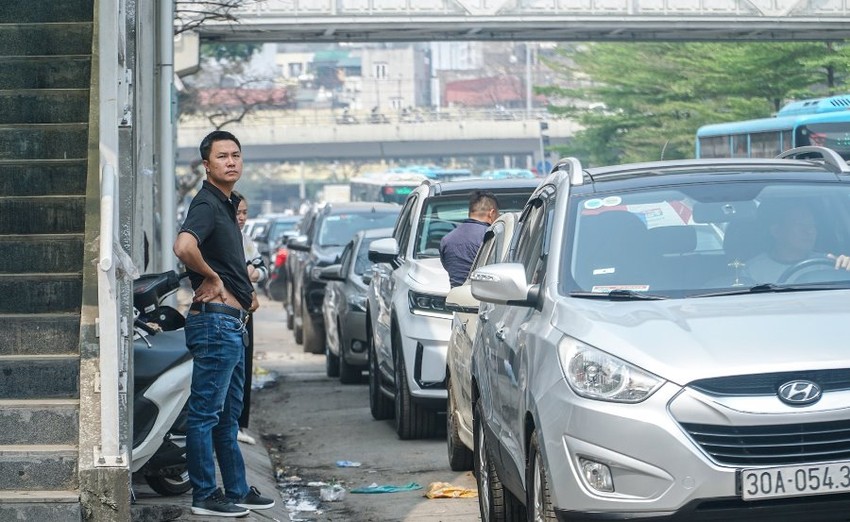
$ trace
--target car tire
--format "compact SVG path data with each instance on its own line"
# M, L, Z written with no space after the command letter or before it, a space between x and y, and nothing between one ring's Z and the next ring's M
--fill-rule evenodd
M340 354L339 359L339 379L342 384L355 384L361 382L362 372L361 367L352 365L346 361L345 350L342 332L341 325L337 324L337 328L339 343L339 350Z
M320 334L317 330L314 322L308 311L304 309L304 305L302 303L302 317L303 343L304 351L308 353L321 354L325 352L324 334ZM302 301L303 303L307 301Z
M529 455L527 463L526 480L527 497L526 502L528 519L545 522L557 522L552 503L549 485L540 449L540 444L536 430L532 434L529 446Z
M396 431L400 439L405 440L428 438L433 437L436 432L437 416L436 411L422 406L413 401L408 384L406 366L404 361L403 350L396 329L393 334L393 344L395 356L395 386L396 390L395 401L395 423Z
M385 420L393 418L394 408L394 403L381 391L381 381L380 372L377 361L376 349L372 337L371 332L366 332L369 339L369 397L370 409L373 419L378 420Z
M474 447L473 451L474 459L474 473L478 489L479 509L481 522L510 522L519 521L520 517L510 516L515 514L517 510L513 505L511 495L504 487L500 480L486 444L483 421L483 413L480 401L476 401L473 413Z
M295 341L297 344L302 345L304 342L303 327L296 323L293 330Z
M446 418L447 422L447 445L448 457L451 470L456 471L467 471L473 469L473 453L462 441L459 436L457 424L454 421L455 401L453 395L453 390L450 377L447 373L447 395L448 393Z
M286 291L288 298L288 302L284 302L284 308L287 314L286 325L289 330L294 330L294 313L292 305L294 301L291 292L291 286L288 282L286 286Z
M327 377L335 378L340 376L340 357L332 353L327 342L325 346L326 366L326 373Z

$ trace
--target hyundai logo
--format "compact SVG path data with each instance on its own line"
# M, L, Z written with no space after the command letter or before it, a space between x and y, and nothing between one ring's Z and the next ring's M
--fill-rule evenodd
M819 400L822 395L822 391L819 385L811 381L805 380L794 380L782 384L778 389L778 397L784 402L790 405L797 406L802 406L811 404Z

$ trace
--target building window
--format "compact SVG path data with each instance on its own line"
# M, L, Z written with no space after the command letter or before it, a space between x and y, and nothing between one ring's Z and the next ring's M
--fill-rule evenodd
M375 77L381 79L387 78L387 63L374 63L375 71Z

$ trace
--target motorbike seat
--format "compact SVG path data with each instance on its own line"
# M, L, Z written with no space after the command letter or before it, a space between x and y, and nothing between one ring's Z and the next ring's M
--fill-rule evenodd
M161 375L170 369L192 358L191 352L186 347L184 330L164 331L148 337L152 347L148 347L144 340L140 339L134 340L133 358L134 362L134 385L136 392L146 388Z

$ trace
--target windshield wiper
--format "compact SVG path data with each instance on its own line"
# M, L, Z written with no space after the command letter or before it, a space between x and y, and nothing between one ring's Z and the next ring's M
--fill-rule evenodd
M580 292L578 291L569 293L570 297L585 298L606 299L614 301L645 300L662 300L668 298L665 296L651 294L624 289L616 289L606 293L598 292Z
M765 293L798 292L796 291L813 291L837 289L847 289L847 285L825 284L806 284L780 285L772 283L763 283L753 286L747 287L743 287L715 292L690 295L689 298L695 298L725 296Z

